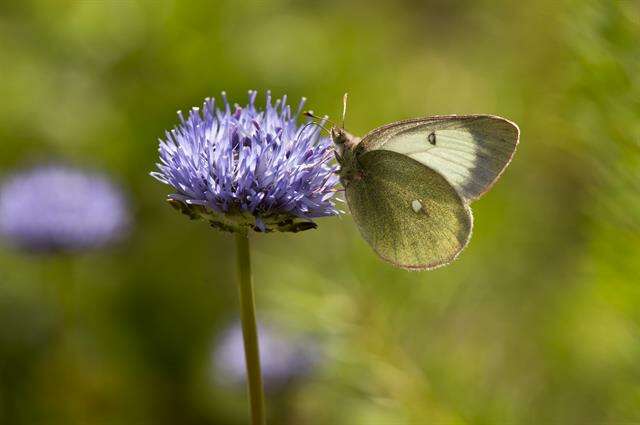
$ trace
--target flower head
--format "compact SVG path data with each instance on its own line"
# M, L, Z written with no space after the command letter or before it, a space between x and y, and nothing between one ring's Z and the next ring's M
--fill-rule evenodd
M24 249L40 252L61 251L72 251L102 246L117 239L129 225L129 215L124 198L119 190L103 176L58 165L46 165L20 172L8 178L0 187L0 234L14 244Z
M286 103L286 96L273 102L268 92L265 111L257 109L255 103L257 92L249 91L249 104L244 107L229 105L224 92L222 108L218 108L214 99L206 99L202 108L193 108L186 118L178 111L180 124L160 140L158 171L150 174L158 180L173 187L176 193L169 196L169 203L192 218L203 218L219 229L231 231L248 228L260 231L298 231L316 227L311 219L338 214L333 198L338 180L335 167L328 164L333 156L330 140L320 137L318 126L299 125L297 121L304 103L304 98L295 113Z
M305 339L291 335L277 328L269 326L259 326L260 363L266 388L275 391L282 388L297 378L302 378L309 375L318 362L320 357L316 346ZM213 356L213 364L216 377L225 383L242 384L246 378L246 373L242 329L237 323L225 332L215 348Z

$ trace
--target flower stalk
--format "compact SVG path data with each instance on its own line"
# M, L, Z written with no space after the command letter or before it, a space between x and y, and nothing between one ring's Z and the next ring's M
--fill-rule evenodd
M255 306L250 259L249 239L247 231L237 231L236 238L239 294L246 367L252 421L253 425L266 425L264 394L261 372L258 336L256 323Z

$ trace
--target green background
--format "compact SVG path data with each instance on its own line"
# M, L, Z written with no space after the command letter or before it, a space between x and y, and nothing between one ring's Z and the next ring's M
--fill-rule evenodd
M4 244L0 248L0 424L244 424L249 420L243 387L235 391L217 385L211 371L211 350L218 334L237 317L233 238L178 215L163 202L170 190L147 176L157 159L157 138L178 121L174 114L226 89L232 101L245 102L248 88L309 99L309 108L337 117L343 92L351 93L346 127L357 135L390 121L430 114L491 113L517 121L523 134L516 158L493 190L473 205L476 226L471 243L454 265L431 272L413 273L394 269L378 259L360 238L350 216L319 220L319 230L292 235L256 235L252 238L258 317L294 332L310 333L322 348L323 361L312 376L267 402L273 424L530 424L640 423L640 5L633 1L577 0L519 2L502 0L430 1L148 1L13 1L0 4L0 174L54 158L109 172L126 191L136 222L130 237L114 248L70 257L28 256Z

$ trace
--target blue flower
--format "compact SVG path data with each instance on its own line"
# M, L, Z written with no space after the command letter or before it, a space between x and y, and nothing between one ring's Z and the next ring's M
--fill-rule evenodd
M19 247L33 252L73 251L99 247L118 239L129 226L129 214L125 200L121 193L115 186L102 176L59 165L47 165L37 167L17 173L7 178L0 188L0 234L10 242Z
M295 380L307 377L320 362L321 354L317 346L307 337L294 336L274 326L259 326L259 338L261 369L265 385L268 390L277 391L282 389ZM245 381L246 373L242 329L239 323L226 330L214 348L213 359L214 375L220 383L239 385Z
M213 227L233 232L247 227L259 231L299 231L317 227L311 219L339 214L333 199L337 182L336 167L329 164L333 156L331 140L321 137L319 126L301 125L297 122L304 103L304 98L295 113L286 103L286 96L273 102L268 92L266 98L266 110L262 111L255 107L256 91L250 91L248 106L229 105L224 92L222 109L217 107L214 99L208 97L201 108L192 108L186 119L179 111L180 124L166 134L159 147L160 161L157 165L158 171L150 174L156 179L173 187L176 192L168 197L170 204L192 218L201 218L210 222Z

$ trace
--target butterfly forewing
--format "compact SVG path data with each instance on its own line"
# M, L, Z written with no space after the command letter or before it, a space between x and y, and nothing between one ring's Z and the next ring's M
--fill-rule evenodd
M346 195L351 212L364 238L382 258L397 266L409 269L427 269L450 263L466 245L471 234L472 218L470 210L456 190L441 175L407 156L392 151L376 150L362 154L358 161L363 176L350 182L346 188Z
M515 124L503 118L487 115L472 115L468 116L439 116L401 121L378 128L367 134L359 145L357 154L361 155L368 152L382 149L406 155L438 172L468 201L476 200L489 189L502 173L511 160L519 140L519 129Z

